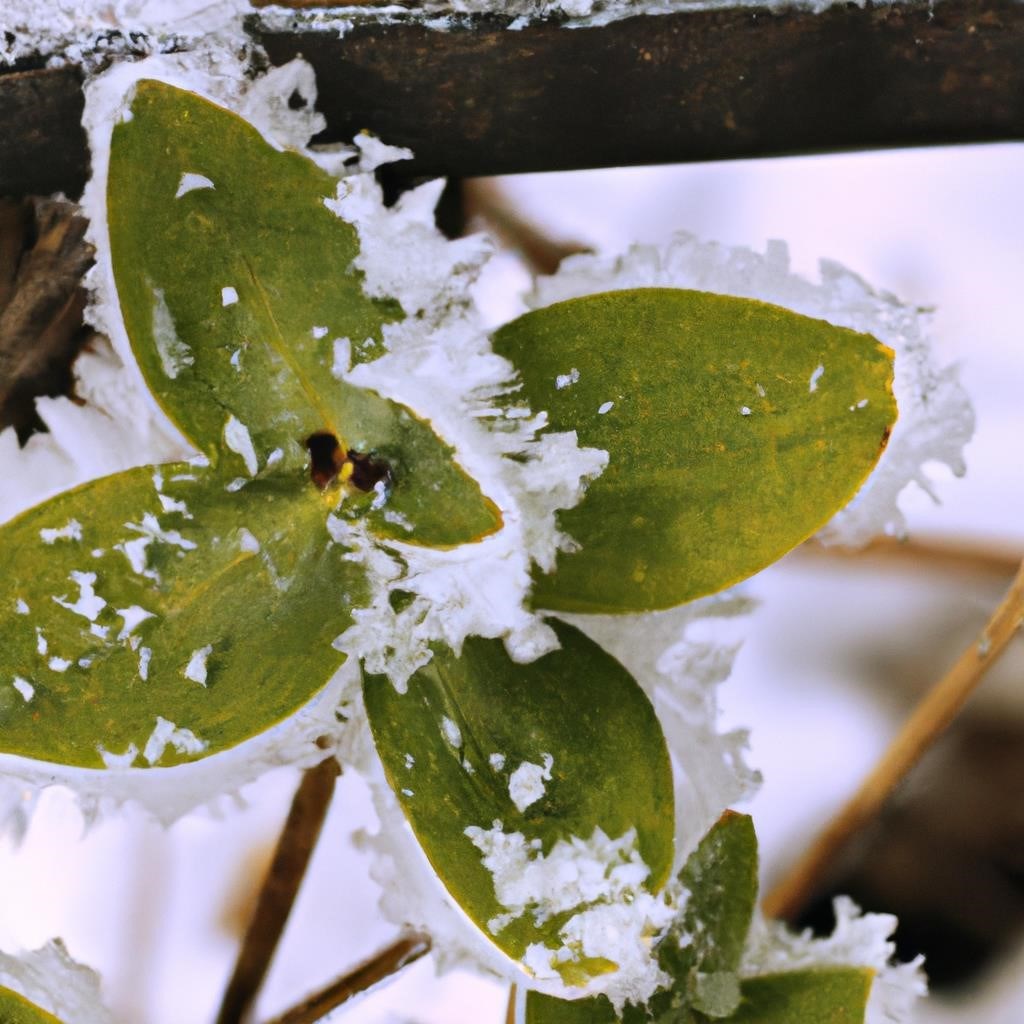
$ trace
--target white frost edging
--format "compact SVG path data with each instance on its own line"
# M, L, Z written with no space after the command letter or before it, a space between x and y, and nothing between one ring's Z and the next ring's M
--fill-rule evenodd
M574 255L563 261L556 275L539 279L527 301L534 309L595 292L640 287L687 288L757 299L874 336L896 352L894 392L900 412L887 446L877 466L850 504L838 512L818 535L828 544L861 545L881 534L903 536L906 526L897 502L903 490L913 482L935 497L926 468L928 461L943 463L959 477L965 472L963 448L974 432L974 412L958 380L957 367L938 368L932 362L924 312L903 304L891 294L875 291L860 277L833 260L821 260L819 284L790 272L788 248L783 241L770 241L763 255L747 248L702 241L682 231L664 246L636 244L620 256Z
M281 723L236 746L199 760L171 767L84 769L0 753L0 833L23 836L41 792L49 786L61 786L74 793L87 827L122 806L132 802L167 827L197 807L214 805L220 800L240 800L241 788L278 766L304 769L314 766L347 741L346 732L367 729L364 719L351 719L345 700L354 683L358 690L359 670L354 659L349 659L316 698Z
M55 940L37 950L14 956L0 952L0 986L10 989L57 1017L72 1024L114 1024L114 1019L101 1000L99 976L92 970L74 961L60 940Z

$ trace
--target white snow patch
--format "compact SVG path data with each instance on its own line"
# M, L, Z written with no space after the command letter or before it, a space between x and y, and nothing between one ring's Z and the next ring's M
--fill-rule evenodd
M155 617L155 613L149 611L137 605L132 605L123 609L116 609L116 614L123 619L123 626L117 637L118 641L123 641L129 637L141 623L151 618Z
M178 187L175 194L175 199L180 198L192 191L206 189L215 189L215 185L211 179L204 175L191 172L184 172L181 177Z
M329 328L325 326L315 326L311 328L311 335L315 340L319 340L325 337L329 332Z
M488 761L493 770L500 772L504 769L506 762L506 758L504 754L495 752L489 755Z
M499 820L489 829L471 826L464 831L482 855L482 864L492 873L496 899L509 912L489 921L488 929L497 934L510 922L529 912L538 925L559 914L575 912L558 932L563 944L555 949L536 942L530 946L524 959L543 991L572 998L583 994L578 988L567 990L556 967L581 956L606 958L619 965L618 970L591 980L585 994L604 993L619 1010L626 1001L643 1002L668 980L651 955L650 936L666 928L675 914L668 901L651 895L642 886L650 871L637 850L635 829L613 840L598 827L590 837L557 841L545 856L539 840L529 840L520 832L505 833Z
M612 409L614 405L614 401L606 401L599 406L598 411L598 415L604 415L608 413Z
M48 642L41 627L36 627L36 636L37 634L36 648L38 655L45 656L48 652Z
M64 673L74 663L71 661L60 657L54 656L48 660L48 667L53 671L59 673Z
M241 456L250 475L255 477L259 468L257 455L248 428L232 414L226 422L223 433L225 443L228 448Z
M239 297L236 288L232 286L224 286L221 290L221 303L223 308L235 304L239 301Z
M213 650L213 645L207 645L194 651L184 671L185 678L196 683L206 686L208 672L207 661Z
M261 549L261 545L258 539L245 527L240 527L237 533L238 543L240 550L249 553L259 553Z
M152 320L152 333L163 371L169 379L176 379L185 368L194 365L194 355L189 345L180 339L163 290L154 288L153 293L154 302Z
M446 716L443 716L441 725L443 734L448 744L456 749L460 749L463 744L463 740L460 728L453 720Z
M20 676L15 675L12 685L22 697L26 703L30 702L33 698L35 694L35 688L32 683Z
M68 578L79 586L79 597L74 603L69 602L66 595L51 598L55 603L75 614L94 622L107 603L97 595L94 586L97 580L97 574L73 571Z
M40 537L46 545L53 545L58 540L82 541L83 534L81 522L72 518L65 526L58 528L44 528L39 531Z
M545 752L542 756L543 765L526 761L522 762L510 775L508 786L509 795L520 813L545 795L545 781L550 781L554 760L551 754Z
M740 409L740 414L745 417L751 415L751 409L747 406L742 406Z
M158 764L169 744L179 754L195 755L203 752L209 746L206 742L196 737L191 730L180 728L163 717L158 716L153 730L144 747L143 756L150 765Z
M106 768L113 770L121 770L130 768L138 757L138 747L132 742L123 754L116 754L108 751L100 745L97 749Z
M574 367L568 373L557 375L555 379L555 389L562 390L569 387L580 380L580 371Z
M21 598L17 598L15 608L17 614L24 615L30 615L30 606Z
M808 389L810 393L816 392L818 388L819 382L825 371L825 366L819 363L809 378L809 385Z

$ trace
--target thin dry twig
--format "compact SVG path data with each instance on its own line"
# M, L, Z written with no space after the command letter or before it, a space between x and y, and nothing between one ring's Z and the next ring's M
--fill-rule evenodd
M880 538L861 548L851 549L822 545L813 541L801 545L796 553L802 558L856 562L862 562L870 559L891 561L905 566L948 571L976 571L1011 577L1021 561L1021 552L1016 549L954 536L938 537L903 541L892 538Z
M984 677L986 672L1000 657L1024 621L1024 565L1023 561L1007 593L976 641L967 648L946 675L919 704L882 758L853 797L826 828L784 879L764 899L763 908L766 916L793 920L820 888L830 869L852 838L876 816L894 789L953 720Z
M510 988L507 1006L505 1024L515 1024L515 1011L517 991L516 986L512 985Z
M315 1024L336 1008L352 998L387 980L428 953L432 943L427 935L411 932L378 953L355 969L267 1024Z
M526 218L515 206L507 194L495 180L483 178L468 178L463 181L463 202L467 222L476 216L485 223L503 243L519 252L531 270L537 274L548 275L554 273L563 259L570 255L592 251L582 243L554 240Z
M224 995L216 1024L240 1024L257 995L271 963L305 874L328 810L341 769L333 755L305 772L294 797L272 861L258 898L257 905L244 937L234 972Z

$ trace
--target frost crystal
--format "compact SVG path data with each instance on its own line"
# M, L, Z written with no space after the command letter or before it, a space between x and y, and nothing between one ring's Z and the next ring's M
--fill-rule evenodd
M0 985L16 992L60 1019L78 1024L113 1024L113 1017L102 1003L99 977L93 970L74 962L60 940L54 940L43 947L16 957L0 952Z

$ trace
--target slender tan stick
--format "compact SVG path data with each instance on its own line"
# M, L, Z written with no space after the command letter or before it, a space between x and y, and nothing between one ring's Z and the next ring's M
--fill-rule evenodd
M355 969L267 1024L315 1024L336 1008L355 996L366 991L391 977L429 952L431 945L429 937L423 934L413 933L404 936Z
M337 760L332 756L305 772L294 797L252 918L245 934L233 974L223 998L216 1024L240 1024L259 991L270 965L302 882L328 810L340 769Z
M813 541L800 546L795 553L801 558L843 560L851 563L882 559L894 561L906 566L942 570L973 571L1010 576L1014 573L1021 559L1019 548L980 543L956 537L933 537L928 539L900 541L893 538L880 538L862 548L853 549L825 546Z
M1024 563L1021 564L1011 586L979 637L962 655L938 685L922 700L882 758L854 796L826 828L804 856L763 901L763 911L770 917L792 920L818 890L830 867L860 829L873 820L893 790L936 739L953 720L986 673L1004 651L1024 621Z
M515 1010L517 991L516 986L512 985L510 988L507 1006L505 1024L515 1024Z

